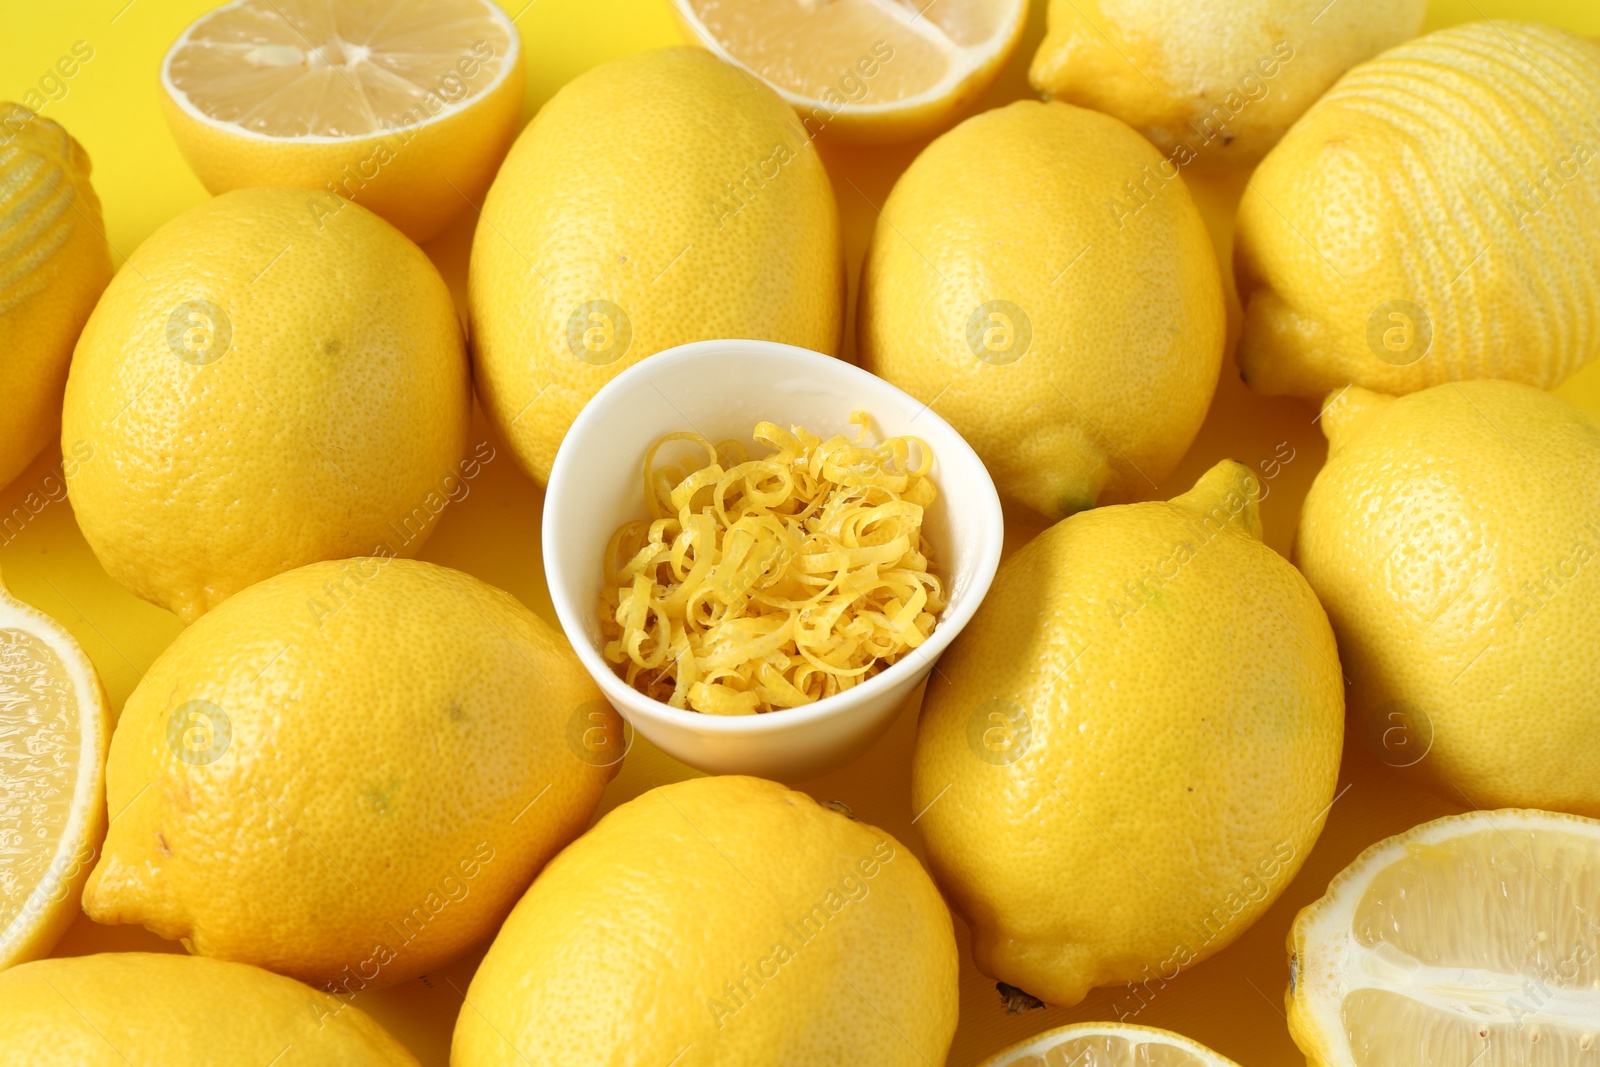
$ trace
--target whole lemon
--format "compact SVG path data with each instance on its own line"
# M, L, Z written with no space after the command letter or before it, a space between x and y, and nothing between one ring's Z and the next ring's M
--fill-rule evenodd
M363 1011L336 996L314 990L291 979L242 964L171 954L132 952L40 960L0 972L0 1062L38 1067L125 1067L129 1064L269 1064L273 1067L416 1067L416 1059Z
M0 423L0 488L11 482L51 440L57 430L73 345L112 273L99 202L90 183L90 161L81 147L62 127L18 104L0 102L0 380L5 382L6 412Z
M1124 499L1171 472L1204 420L1217 379L1224 341L1225 312L1219 271L1208 232L1182 180L1147 141L1114 117L1060 103L1019 102L969 119L931 144L907 169L886 201L862 268L858 339L863 366L924 401L962 433L983 459L1003 496L1053 519L1093 506L1101 495Z
M460 324L445 284L428 258L388 223L355 204L328 215L312 213L313 192L263 187L223 194L169 221L137 248L91 315L74 354L63 414L63 451L89 449L93 457L68 471L68 488L83 534L108 574L135 593L191 621L243 587L305 563L376 552L412 556L430 534L463 451L472 398Z
M542 864L585 826L617 764L592 732L620 740L620 724L562 636L509 595L463 573L420 561L365 557L310 565L250 587L198 621L161 654L129 698L113 736L107 768L107 807L116 814L84 895L84 908L97 922L141 924L199 954L255 964L349 994L414 978L490 935Z
M1396 399L1353 387L1337 395L1322 418L1331 454L1307 495L1294 548L1295 558L1328 611L1351 682L1352 726L1363 730L1380 759L1396 767L1417 767L1449 797L1476 807L1528 807L1600 816L1600 651L1593 638L1600 614L1600 428L1587 414L1549 394L1518 383L1481 380L1442 385Z
M489 191L474 239L468 285L476 377L486 411L536 482L545 483L561 439L589 398L622 370L663 349L704 338L770 339L833 354L839 345L844 296L839 221L829 179L804 127L775 91L700 48L669 48L623 58L592 69L565 85L518 137Z
M771 781L730 775L668 784L620 806L551 862L511 913L472 980L453 1036L452 1067L524 1064L673 1064L677 1067L742 1067L746 1065L923 1067L944 1062L957 1023L957 956L951 918L936 888L914 856L890 835Z
M973 928L975 962L983 972L1057 1006L1073 1006L1095 985L1137 982L1113 1006L1137 1011L1143 995L1232 942L1267 909L1300 867L1320 832L1335 786L1343 735L1343 686L1332 631L1307 582L1259 539L1259 481L1244 465L1224 460L1175 500L1095 509L1057 523L1005 561L972 623L949 647L926 694L913 759L913 792L935 877Z
M1419 33L1427 6L1426 0L1236 0L1225 3L1172 3L1159 0L1109 0L1091 5L1069 0L1049 0L1047 36L1033 59L1029 80L1048 97L1093 108L1118 117L1147 136L1175 166L1235 167L1255 165L1309 106L1350 67Z
M1317 398L1349 382L1395 395L1462 378L1504 378L1549 388L1600 353L1600 271L1589 269L1600 224L1600 147L1593 122L1600 109L1600 44L1554 27L1518 22L1478 22L1419 37L1351 70L1298 121L1253 175L1240 203L1236 233L1236 273L1245 315L1237 362L1250 386L1263 393Z

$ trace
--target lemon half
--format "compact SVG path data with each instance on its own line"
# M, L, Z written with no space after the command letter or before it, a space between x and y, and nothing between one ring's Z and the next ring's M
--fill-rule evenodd
M803 124L813 136L825 131L847 141L887 141L907 139L931 133L988 87L1014 50L1027 16L1026 0L943 0L936 4L886 0L673 0L674 9L688 36L768 82L799 112Z
M1595 980L1600 938L1600 821L1532 810L1502 809L1437 819L1374 845L1332 881L1325 896L1302 911L1291 930L1292 976L1287 999L1291 1032L1312 1067L1414 1067L1418 1064L1472 1064L1478 1067L1547 1067L1594 1062L1600 1025L1600 996Z
M519 37L508 16L490 0L398 0L389 4L353 0L236 0L192 22L170 49L161 64L162 101L171 130L190 166L212 194L263 184L305 186L354 200L384 217L418 242L432 236L466 207L479 204L514 135L522 99L523 69Z
M1234 1062L1183 1036L1161 1029L1121 1023L1081 1023L1056 1028L1017 1044L984 1061L979 1067L1238 1067Z
M0 969L46 955L77 913L81 891L105 828L104 767L110 724L107 703L99 679L83 650L66 630L49 617L12 597L0 582L0 858Z

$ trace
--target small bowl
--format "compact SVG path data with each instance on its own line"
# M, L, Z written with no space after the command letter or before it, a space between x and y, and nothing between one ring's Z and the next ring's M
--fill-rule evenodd
M543 555L550 596L566 635L612 705L646 738L683 763L714 773L742 773L789 780L809 778L841 766L862 753L890 727L900 706L971 617L991 584L1001 553L1003 521L995 486L980 459L958 433L924 404L883 380L844 361L793 346L755 340L712 340L687 344L653 355L620 374L597 393L569 429L554 461L544 503ZM936 572L945 583L948 602L928 640L891 666L848 691L799 707L746 716L718 716L670 707L629 687L604 657L598 606L603 585L603 552L614 530L625 522L648 517L642 482L642 459L651 445L667 433L692 430L715 442L733 438L749 444L756 423L798 424L824 437L859 432L848 420L855 409L871 414L875 435L921 437L935 454L930 474L940 494L924 518Z

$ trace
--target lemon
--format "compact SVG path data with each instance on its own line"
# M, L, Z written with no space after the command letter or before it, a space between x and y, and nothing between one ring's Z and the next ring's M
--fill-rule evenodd
M1238 1067L1233 1062L1181 1035L1159 1029L1123 1023L1079 1023L1056 1028L1026 1040L984 1061L980 1067Z
M1267 909L1299 868L1320 833L1335 785L1343 734L1343 686L1332 632L1308 584L1289 564L1259 540L1259 479L1241 464L1224 460L1175 500L1099 508L1058 522L1005 561L972 623L951 643L926 694L913 757L913 796L934 876L972 928L978 969L1053 1005L1072 1006L1096 985L1136 983L1112 1003L1130 1009L1192 965L1232 942Z
M0 581L0 847L6 862L0 869L0 969L47 954L79 910L79 898L105 829L104 762L111 725L105 695L93 666L72 636L53 619L13 598Z
M336 1064L352 1067L416 1067L417 1061L368 1015L340 998L313 990L290 979L242 964L157 953L107 953L35 962L0 974L0 1061L37 1067L125 1067L129 1064L259 1064L274 1067L320 1067Z
M1418 1064L1478 1064L1484 1067L1543 1067L1587 1062L1595 1053L1600 1004L1593 977L1599 951L1600 822L1534 810L1495 810L1438 819L1373 845L1333 880L1322 898L1300 912L1290 933L1291 975L1288 1000L1290 1031L1312 1067L1397 1067Z
M1175 166L1240 167L1257 163L1299 116L1349 68L1416 35L1422 27L1427 0L1234 0L1229 3L1164 3L1157 0L1049 0L1047 36L1033 60L1029 79L1048 97L1100 110L1122 119L1148 137Z
M776 93L698 48L672 48L630 56L591 69L562 88L518 138L488 195L473 244L468 276L476 381L487 413L536 481L544 484L562 437L588 399L619 372L656 352L686 342L719 337L773 340L833 354L839 345L844 295L839 223L828 175L796 116Z
M226 193L169 221L142 244L110 285L79 340L66 392L62 431L63 451L92 456L67 472L68 489L83 533L107 573L137 594L192 620L234 592L266 577L317 560L371 553L415 555L430 532L459 477L472 398L460 323L444 282L425 254L380 218L353 204L319 221L305 210L306 192L280 187Z
M993 81L1016 47L1027 16L1027 0L950 0L913 6L870 0L673 0L673 8L687 36L767 81L796 109L807 131L849 141L880 143L928 135L977 98Z
M1316 398L1349 382L1396 395L1452 380L1499 377L1550 388L1600 353L1600 273L1575 266L1591 262L1600 218L1600 150L1592 120L1600 110L1600 44L1554 27L1518 22L1478 22L1420 37L1353 69L1301 118L1258 168L1242 197L1236 229L1236 272L1245 314L1237 361L1248 383L1259 392Z
M60 406L74 342L112 274L99 203L89 180L90 164L86 152L61 126L17 104L0 101L0 379L6 384L6 415L0 422L0 488L11 482L51 440L59 424Z
M305 212L318 218L337 213L343 196L382 215L416 241L428 240L467 207L478 205L516 132L525 75L519 37L509 17L491 0L402 0L381 4L351 0L234 0L198 18L174 42L161 64L161 103L175 141L200 180L213 193L264 185L300 186L321 191L303 198Z
M315 564L270 579L239 594L183 632L150 668L123 710L109 753L106 794L115 817L84 895L84 909L100 923L139 923L204 955L256 964L344 994L414 978L489 936L542 864L585 826L618 761L601 742L620 739L620 725L562 636L507 594L462 573L419 561L367 557Z
M1600 816L1600 696L1594 683L1600 656L1591 637L1600 620L1600 427L1583 412L1550 394L1516 383L1486 380L1450 383L1396 399L1353 387L1334 396L1322 418L1331 455L1307 494L1293 551L1329 615L1351 683L1351 713L1381 759L1395 767L1417 767L1452 799L1479 807L1529 806Z
M1061 103L1019 102L969 119L931 144L900 178L884 206L862 268L858 345L865 367L927 403L965 437L984 461L1003 496L1053 519L1094 505L1099 496L1123 500L1171 472L1199 429L1216 385L1224 341L1225 315L1220 277L1208 232L1180 176L1165 175L1156 149L1118 119Z
M957 1021L957 955L950 915L917 858L891 836L773 782L737 776L689 780L657 788L615 809L548 865L508 918L472 980L453 1036L452 1067L524 1064L672 1064L676 1067L742 1067L746 1065L923 1067L944 1062Z

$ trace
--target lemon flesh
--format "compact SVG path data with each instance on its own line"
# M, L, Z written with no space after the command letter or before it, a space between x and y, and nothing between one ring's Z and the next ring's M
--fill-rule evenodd
M1491 1067L1546 1067L1583 1062L1594 1054L1600 1029L1600 994L1596 990L1596 914L1600 912L1600 822L1531 810L1502 809L1440 819L1374 845L1333 880L1325 896L1301 912L1290 934L1295 976L1288 997L1291 1032L1313 1067L1410 1067L1418 1063L1474 1063Z
M1553 26L1519 22L1474 22L1417 38L1352 69L1298 121L1252 176L1240 203L1236 231L1236 271L1245 317L1237 356L1242 375L1258 392L1317 398L1349 383L1396 395L1454 380L1500 378L1551 388L1600 353L1600 273L1577 266L1593 262L1594 234L1600 227L1600 181L1595 180L1594 116L1600 112L1600 44Z
M510 19L491 0L405 0L384 4L346 0L236 0L193 22L171 47L162 64L163 102L179 146L210 192L270 184L304 185L349 197L389 219L415 240L426 240L481 196L511 140L519 110L523 76L520 42Z
M810 134L827 133L847 140L884 142L925 135L979 95L990 84L1015 48L1028 8L1024 0L944 0L933 5L896 0L673 0L674 9L689 36L767 81L795 107Z
M0 421L0 488L11 482L49 442L57 428L73 345L112 273L99 202L90 183L90 161L80 145L59 125L16 104L0 102L0 379L6 386L6 413Z
M1080 1023L1057 1028L1026 1040L986 1060L980 1067L1238 1067L1234 1063L1189 1039L1168 1031L1130 1024L1104 1023Z
M52 619L14 599L0 583L0 969L45 955L78 911L78 901L105 827L104 760L110 728L108 707L96 673L76 641Z
M364 1012L346 1000L250 966L181 955L134 952L39 960L0 974L0 1062L38 1067L126 1067L131 1064L163 1064L179 1067L201 1064L256 1064L274 1067L417 1067L417 1060Z

